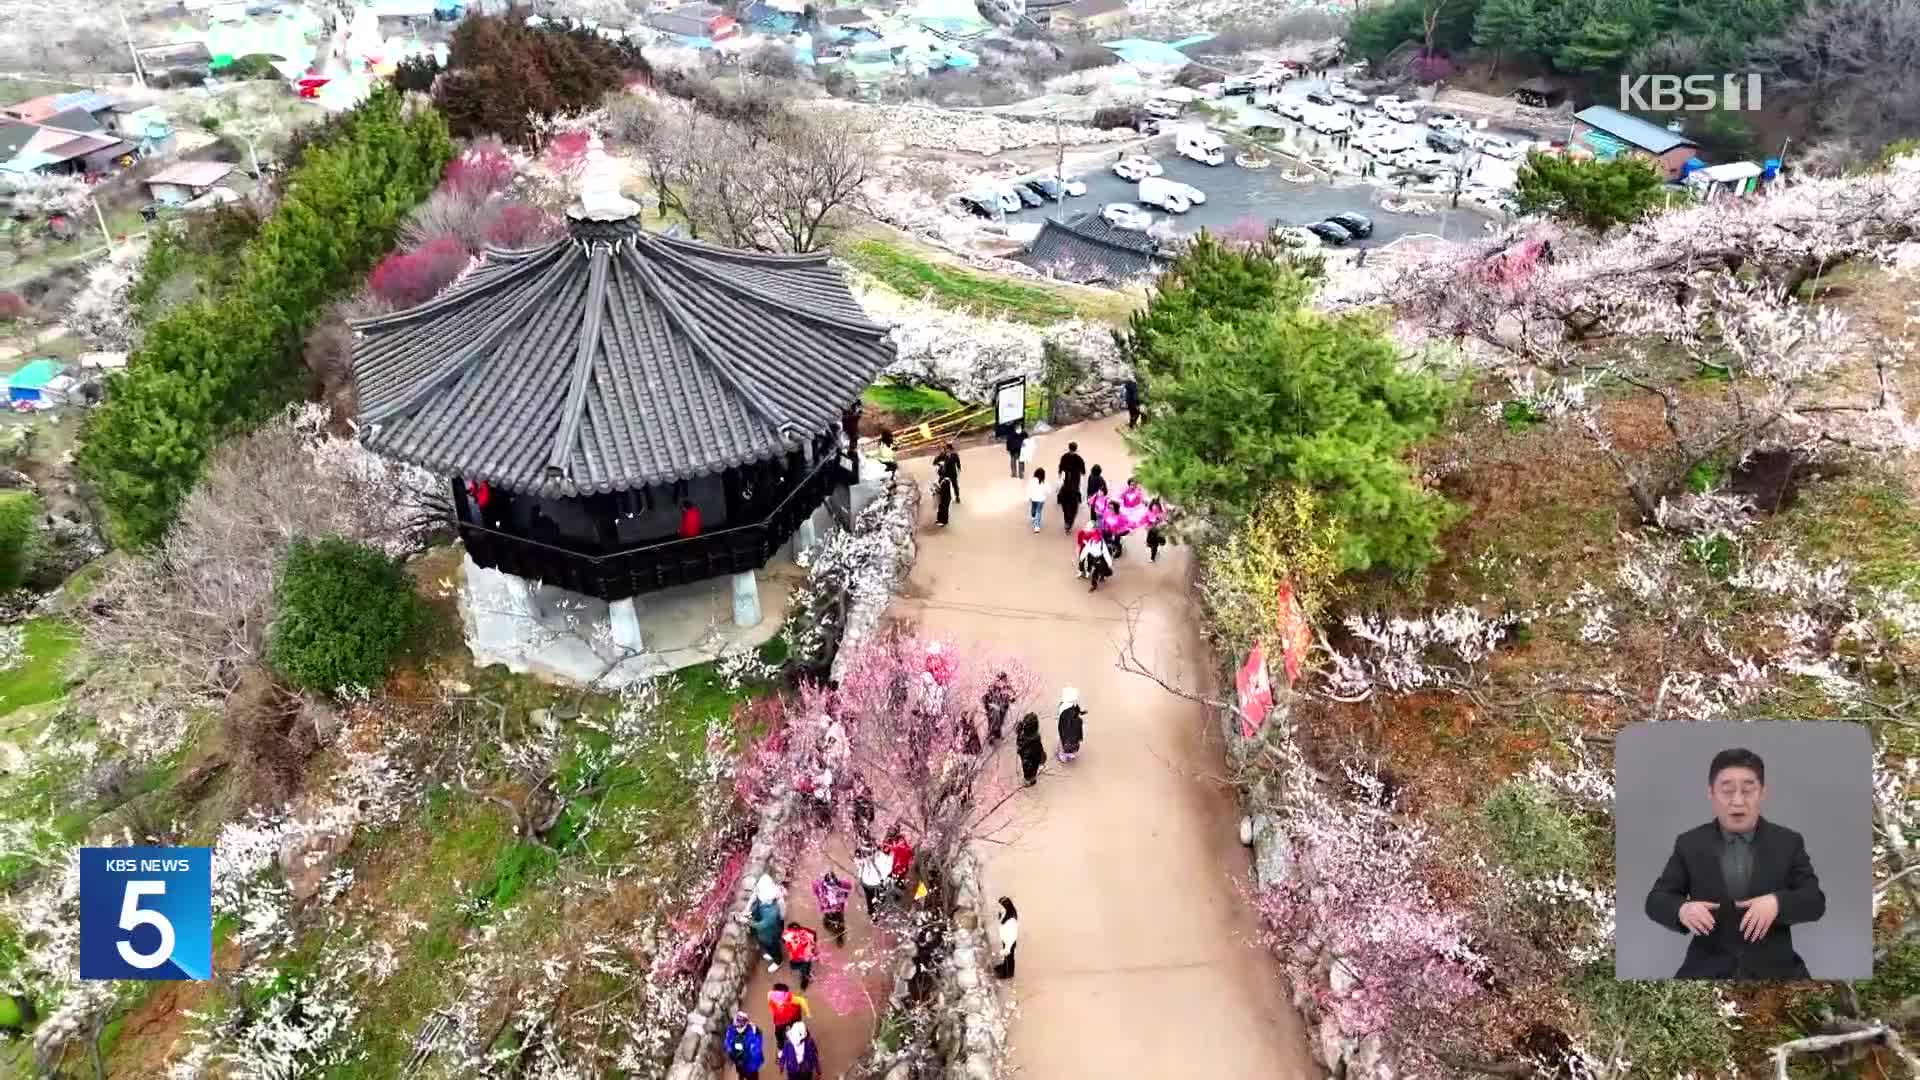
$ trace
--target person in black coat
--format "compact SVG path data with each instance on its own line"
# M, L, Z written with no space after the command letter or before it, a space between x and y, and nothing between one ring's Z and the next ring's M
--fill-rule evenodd
M936 523L941 526L949 525L951 504L956 499L956 485L954 479L942 473L935 479L935 492L937 501L936 512Z
M1037 713L1029 712L1017 724L1015 733L1016 749L1022 768L1024 780L1027 786L1033 786L1036 782L1038 772L1046 760L1046 753L1040 730L1040 721Z
M1820 920L1825 914L1825 898L1800 833L1762 818L1759 811L1766 794L1764 761L1748 749L1728 749L1717 753L1710 763L1708 792L1716 820L1680 833L1668 862L1647 895L1645 911L1654 922L1690 937L1676 979L1808 979L1808 968L1793 947L1791 926Z
M1129 416L1129 428L1137 428L1141 413L1139 389L1136 379L1129 378L1123 385L1124 400Z
M1085 494L1087 499L1091 500L1094 495L1108 491L1107 479L1103 476L1101 466L1095 464L1086 478Z
M1023 478L1021 451L1028 437L1023 422L1015 422L1009 430L1005 438L1005 443L1010 462L1010 476L1014 478Z
M1077 443L1070 442L1067 451L1060 459L1057 471L1061 480L1057 501L1060 507L1063 521L1063 532L1072 534L1082 500L1080 487L1087 468L1084 460L1077 452Z
M953 443L949 442L944 445L940 454L935 457L933 464L937 476L946 479L951 489L952 500L956 503L962 502L959 481L961 465L959 456Z

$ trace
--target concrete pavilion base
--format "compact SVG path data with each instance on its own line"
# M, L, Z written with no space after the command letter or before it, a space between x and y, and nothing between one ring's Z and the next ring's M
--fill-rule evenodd
M502 664L512 671L577 685L625 686L650 676L712 661L725 651L756 647L776 636L783 624L792 588L805 576L793 557L809 543L823 541L834 526L823 508L765 568L751 575L725 576L612 604L590 597L480 567L467 557L459 601L468 645L477 665Z

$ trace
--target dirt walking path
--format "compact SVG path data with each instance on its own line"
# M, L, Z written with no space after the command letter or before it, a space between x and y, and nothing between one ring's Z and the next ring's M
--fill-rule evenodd
M1138 610L1137 654L1163 676L1192 684L1207 668L1188 588L1189 554L1171 547L1150 565L1143 538L1129 538L1113 579L1093 595L1076 575L1071 543L1051 502L1041 534L1029 531L1023 481L1011 478L1002 446L962 450L961 503L947 528L935 527L929 498L909 589L893 610L919 620L924 632L1019 655L1041 679L1044 699L1017 704L1013 716L1037 710L1050 754L1057 749L1054 711L1062 685L1076 686L1088 711L1083 752L1072 764L1050 762L986 857L988 896L1010 895L1022 914L1010 1075L1033 1078L1258 1077L1268 1080L1320 1078L1276 964L1251 942L1256 922L1239 891L1249 859L1237 840L1238 808L1222 784L1223 750L1201 708L1115 667L1130 607ZM1130 467L1120 434L1123 416L1040 436L1035 459L1050 475L1070 440L1121 489ZM901 464L922 483L930 481L930 461Z

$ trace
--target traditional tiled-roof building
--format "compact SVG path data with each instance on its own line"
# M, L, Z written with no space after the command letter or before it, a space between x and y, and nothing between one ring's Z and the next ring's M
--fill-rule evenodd
M850 480L839 437L845 413L894 355L888 330L868 319L824 255L772 255L726 249L645 231L636 205L621 196L596 144L566 236L533 250L489 250L475 268L440 296L409 310L355 322L354 371L362 439L375 452L449 477L468 559L468 634L477 654L508 652L510 627L481 628L477 612L488 605L537 622L540 587L605 604L614 643L639 651L638 597L732 576L736 625L760 623L757 573L784 545L812 543L827 497Z

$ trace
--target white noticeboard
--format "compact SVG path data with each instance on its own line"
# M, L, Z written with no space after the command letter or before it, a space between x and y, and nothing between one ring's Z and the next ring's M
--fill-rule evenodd
M1025 416L1025 380L1024 378L998 386L996 394L996 423L1002 425L1010 424L1023 420Z

